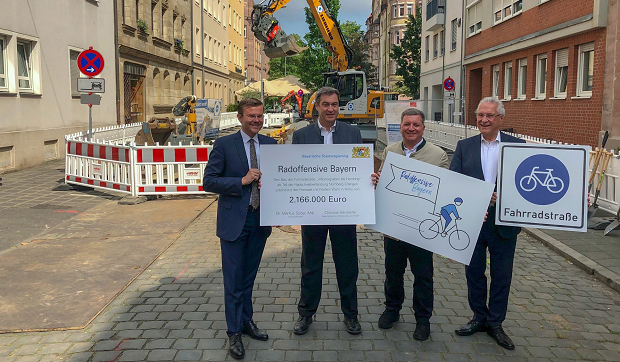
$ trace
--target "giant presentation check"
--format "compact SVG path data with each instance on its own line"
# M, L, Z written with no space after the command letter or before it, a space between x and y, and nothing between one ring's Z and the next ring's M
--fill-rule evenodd
M261 187L260 192L261 203L260 212L261 225L325 225L374 224L375 218L374 188L371 179L371 174L374 170L373 146L365 144L353 145L320 145L261 145L260 150Z

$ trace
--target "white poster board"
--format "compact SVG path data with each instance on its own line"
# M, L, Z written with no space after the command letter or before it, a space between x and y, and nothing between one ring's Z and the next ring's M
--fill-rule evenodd
M390 152L386 158L375 194L376 224L368 227L392 237L444 256L467 265L469 264L494 188L493 184L466 176L432 165ZM445 229L446 218L442 214L443 209L450 218L450 222Z
M373 149L372 144L346 145L339 144L335 145L297 145L287 144L283 145L260 145L260 169L262 173L260 195L261 200L260 219L262 226L273 225L351 225L375 222L374 190L371 179L374 166Z
M590 146L521 144L517 143L501 143L499 155L496 224L501 225L530 227L583 232L587 232L587 178Z
M197 99L197 102L194 108L197 116L197 133L201 139L213 139L219 137L219 131L221 114L222 100L218 99Z

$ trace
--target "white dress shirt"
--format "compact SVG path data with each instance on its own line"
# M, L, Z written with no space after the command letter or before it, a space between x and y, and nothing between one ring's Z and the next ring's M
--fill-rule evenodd
M333 133L335 129L336 123L330 128L330 131L327 131L327 129L321 125L320 121L316 120L319 124L320 131L322 136L324 140L324 144L333 144Z
M499 145L501 141L500 133L498 132L496 139L488 143L481 135L481 162L485 181L495 184L496 182L498 170Z
M244 132L240 131L242 138L247 159L248 162L248 166L251 170L250 151L250 139L254 139L257 159L257 162L260 169L260 150L259 152L260 146L259 148L258 134L256 135L252 138Z
M412 149L408 149L408 148L404 146L404 141L403 144L403 149L406 157L410 157L411 155L415 153L420 145L424 140L424 138L422 138L421 141L416 144Z
M252 168L251 164L250 147L250 139L254 139L255 145L256 155L257 159L257 163L260 169L260 155L259 157L260 150L259 152L260 146L259 148L258 134L256 135L252 138L244 132L242 130L240 133L241 133L247 160L248 163L248 167L251 169ZM250 192L250 199L249 203L251 206L252 202L252 197Z

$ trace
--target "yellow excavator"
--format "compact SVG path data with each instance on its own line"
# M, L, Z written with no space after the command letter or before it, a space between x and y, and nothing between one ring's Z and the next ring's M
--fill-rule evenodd
M192 95L184 98L173 108L173 112L174 116L185 116L185 118L178 126L173 118L165 117L161 118L153 117L150 121L144 122L142 128L135 137L136 144L145 144L152 146L158 144L163 145L169 143L173 145L187 145L198 142L197 129L197 116L194 108L197 102L196 96Z
M324 86L328 86L338 89L340 93L339 111L338 120L347 122L357 126L361 130L363 140L374 142L377 138L377 132L375 120L384 116L384 92L368 88L365 72L358 70L348 69L349 63L353 55L340 30L338 23L322 0L306 0L329 51L331 55L328 59L330 70L324 74ZM291 35L289 36L280 28L279 21L272 15L292 0L268 0L266 4L255 4L252 13L252 29L257 39L265 43L265 53L268 57L274 58L294 55L304 50L297 45L295 38ZM303 117L309 119L316 119L318 115L313 94L309 100Z

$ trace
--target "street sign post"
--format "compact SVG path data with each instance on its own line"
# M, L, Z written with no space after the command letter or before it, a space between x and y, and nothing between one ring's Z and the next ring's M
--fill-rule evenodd
M445 79L443 83L444 89L448 91L452 91L454 89L455 85L455 81L450 77L449 77Z
M77 60L77 64L79 69L83 74L91 77L100 74L104 67L104 61L103 57L99 52L95 50L90 47L89 49L84 51L79 54Z
M104 60L102 55L91 47L89 49L81 52L78 56L77 61L77 65L80 71L90 78L78 78L78 92L88 92L88 94L81 94L81 104L88 104L89 108L89 124L88 141L91 141L92 131L92 105L100 105L101 95L93 95L93 93L105 93L105 79L92 79L92 77L101 73L104 67Z
M105 79L101 78L77 78L77 86L78 92L97 93L105 93Z

